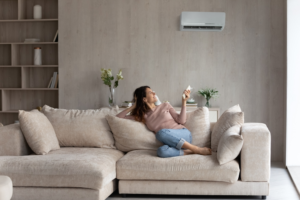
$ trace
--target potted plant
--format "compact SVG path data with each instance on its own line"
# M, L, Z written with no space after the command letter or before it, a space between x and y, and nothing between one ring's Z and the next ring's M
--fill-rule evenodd
M209 88L205 89L201 89L197 92L201 95L206 99L206 103L205 106L207 107L211 107L210 102L209 104L209 100L218 96L218 91L214 89L210 89Z
M107 69L101 68L101 79L103 80L104 84L109 86L109 93L110 91L109 98L109 105L110 107L114 107L116 105L115 98L115 88L117 88L119 83L119 80L123 80L122 72L120 69L119 72L116 76L116 80L112 86L112 82L115 78L112 74L112 70L111 69Z

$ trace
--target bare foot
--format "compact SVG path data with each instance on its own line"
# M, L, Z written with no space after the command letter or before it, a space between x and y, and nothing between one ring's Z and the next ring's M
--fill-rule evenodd
M212 153L211 154L211 149L206 147L197 147L196 151L194 152L201 155L211 155Z
M195 153L191 150L188 149L184 150L184 155L194 154Z

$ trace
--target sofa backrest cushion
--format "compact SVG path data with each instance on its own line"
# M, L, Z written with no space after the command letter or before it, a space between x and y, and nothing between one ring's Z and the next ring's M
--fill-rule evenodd
M242 148L243 144L243 138L240 133L241 129L241 126L237 125L231 127L222 135L218 145L217 154L217 158L220 165L221 163L221 165L229 162L235 159L239 154Z
M115 149L114 140L109 126L105 118L106 114L117 114L117 108L107 108L82 110L72 109L60 109L54 108L44 105L42 111L47 117L53 126L59 142L60 146L65 147L92 147L107 148L111 148Z
M239 105L238 104L228 109L223 113L215 124L211 135L211 147L212 151L216 152L217 150L220 139L223 134L227 130L231 127L237 125L241 126L244 122L244 114L241 110Z
M107 115L106 118L115 138L115 144L118 150L125 152L136 150L144 150L148 149L153 150L157 150L161 146L164 144L156 139L154 132L150 131L143 123L135 121L135 120L119 118L119 117L112 115ZM210 147L210 133L209 110L205 107L201 107L196 110L191 112L187 112L187 120L184 126L191 131L192 135L192 143L196 145Z
M146 127L143 123L135 121L135 120L120 118L114 115L108 115L107 114L106 119L113 133L113 134L115 141L115 145L118 150L125 152L127 152L135 150L156 150L161 146L164 144L162 143L156 139L155 134Z
M206 107L199 107L199 108L193 111L189 112L186 113L186 124L182 124L191 132L192 136L192 144L196 145L200 147L211 147L211 137L210 128L209 113L209 109Z
M48 153L52 150L56 150L61 148L60 147L54 129L52 125L45 115L39 111L35 109L33 110L28 112L23 110L19 110L19 115L18 115L20 126L20 127L27 142L32 151L39 155L44 155Z

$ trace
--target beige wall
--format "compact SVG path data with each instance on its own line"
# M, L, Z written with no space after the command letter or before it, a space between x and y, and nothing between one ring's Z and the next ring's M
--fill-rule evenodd
M266 123L272 134L272 160L283 160L283 144L285 129L285 85L286 81L285 34L285 0L83 0L59 0L59 24L60 38L59 51L60 79L59 104L61 108L74 108L83 109L107 106L108 96L108 88L100 79L100 68L111 68L115 74L119 69L123 70L124 78L117 89L117 104L125 100L131 100L134 89L143 85L149 85L157 94L162 101L167 100L174 106L179 106L181 102L181 94L189 83L194 89L192 97L196 99L201 107L205 103L204 99L196 95L198 89L206 87L212 87L220 90L220 96L210 103L215 107L220 107L222 112L229 107L239 103L245 114L245 121ZM226 12L226 26L223 32L179 32L179 18L182 11L219 11Z

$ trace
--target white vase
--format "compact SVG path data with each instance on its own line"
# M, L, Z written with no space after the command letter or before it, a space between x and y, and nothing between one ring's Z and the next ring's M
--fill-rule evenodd
M41 47L35 47L34 50L34 65L42 65L42 51Z
M39 5L35 5L33 9L33 13L34 19L42 19L42 7Z

